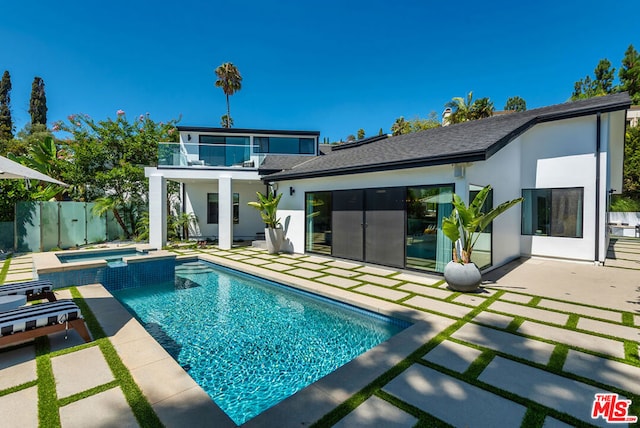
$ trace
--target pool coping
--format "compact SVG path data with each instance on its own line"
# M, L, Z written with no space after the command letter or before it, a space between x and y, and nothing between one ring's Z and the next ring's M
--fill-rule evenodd
M109 251L115 252L134 248L136 251L148 253L143 256L137 256L123 257L123 262L132 263L164 258L172 258L176 256L175 253L164 250L157 250L153 247L147 244L139 245L113 246L102 248L97 248L74 250L69 250L39 253L33 253L33 267L34 271L37 275L57 272L69 271L92 268L98 268L107 266L106 260L97 260L77 261L64 263L59 260L58 255L70 256L78 254L88 254Z
M275 419L280 427L297 427L312 424L393 367L446 328L455 323L456 319L427 313L370 297L354 294L344 290L261 268L210 255L178 256L181 261L202 260L346 303L381 314L409 321L414 324L329 374L246 422L242 427L261 427L272 426ZM77 287L110 339L123 362L165 426L198 426L204 423L208 426L233 427L237 426L215 403L208 395L152 337L132 315L99 283Z

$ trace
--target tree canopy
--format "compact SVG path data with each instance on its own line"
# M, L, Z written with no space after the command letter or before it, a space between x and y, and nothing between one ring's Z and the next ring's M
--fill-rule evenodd
M466 97L455 97L445 105L446 108L450 108L452 112L448 119L448 123L453 124L484 118L492 116L495 109L493 102L488 97L481 98L474 101L473 98L473 93L471 90Z
M504 110L510 111L514 111L519 112L526 111L527 107L526 106L526 101L522 98L518 96L509 97L504 107Z
M31 118L31 124L34 125L40 124L45 126L47 122L47 109L44 82L42 78L37 76L33 79L29 111Z
M10 106L10 94L12 87L10 74L8 70L5 70L0 81L0 141L5 142L13 138L13 124Z
M619 71L620 87L621 91L628 91L632 100L635 105L640 105L640 56L633 46L631 44L626 51Z

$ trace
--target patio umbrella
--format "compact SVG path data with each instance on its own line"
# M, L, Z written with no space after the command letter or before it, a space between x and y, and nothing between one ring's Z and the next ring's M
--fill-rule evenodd
M4 157L0 156L0 179L21 179L21 178L45 181L65 186L68 185L64 183L37 171L20 164Z

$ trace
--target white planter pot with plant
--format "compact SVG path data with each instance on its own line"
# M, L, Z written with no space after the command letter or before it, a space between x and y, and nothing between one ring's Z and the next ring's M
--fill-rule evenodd
M459 196L454 193L452 201L454 208L450 216L443 219L443 234L453 242L453 260L446 265L444 271L444 277L450 289L457 291L468 292L478 291L482 278L480 270L471 260L473 248L481 233L496 217L515 205L523 201L522 197L503 203L486 213L481 211L488 194L491 190L491 186L485 186L476 196L468 208Z
M260 192L256 192L258 201L254 201L248 202L248 205L257 209L260 213L262 219L265 224L265 238L267 246L267 250L269 254L275 254L279 252L284 239L284 232L280 223L280 220L277 216L277 207L283 194L276 195L270 190L266 196Z

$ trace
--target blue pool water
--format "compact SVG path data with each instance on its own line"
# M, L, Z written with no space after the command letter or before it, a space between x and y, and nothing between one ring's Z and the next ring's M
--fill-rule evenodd
M199 262L176 266L176 281L112 291L113 295L129 309L155 338L230 417L237 425L245 422L398 333L410 324L384 317L234 271Z

